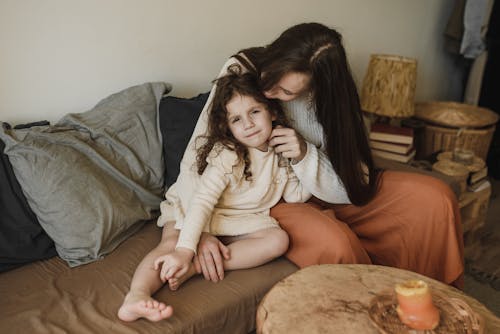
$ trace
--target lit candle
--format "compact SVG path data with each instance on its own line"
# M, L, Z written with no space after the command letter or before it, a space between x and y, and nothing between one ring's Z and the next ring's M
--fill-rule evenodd
M427 330L434 329L439 323L439 311L432 302L432 297L428 286L423 280L410 280L400 284L397 284L395 288L398 304L398 305L396 310L401 321L406 325L414 329L423 330Z

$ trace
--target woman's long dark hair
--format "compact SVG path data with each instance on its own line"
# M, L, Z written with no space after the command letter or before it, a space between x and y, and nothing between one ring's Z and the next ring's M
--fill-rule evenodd
M254 71L243 73L241 66L235 64L229 67L227 74L215 80L216 88L214 97L212 101L211 108L208 118L208 126L206 134L200 138L204 139L204 143L197 149L197 166L198 174L202 174L207 165L206 159L216 143L219 143L228 149L235 151L240 161L244 162L244 175L247 180L251 180L250 163L247 147L235 139L230 130L227 119L228 112L226 106L234 96L238 95L251 97L266 107L272 115L276 117L275 124L287 126L288 124L285 115L279 102L274 100L267 99L260 88L258 77Z
M363 120L358 93L347 59L341 35L336 31L318 23L305 23L291 27L284 32L273 42L265 47L247 49L241 51L255 66L261 78L261 88L265 91L270 89L277 84L284 75L291 72L298 72L307 74L311 76L310 89L315 106L317 118L323 128L326 145L326 151L335 171L341 179L351 202L356 205L362 205L368 203L374 196L377 190L379 181L379 171L375 169Z

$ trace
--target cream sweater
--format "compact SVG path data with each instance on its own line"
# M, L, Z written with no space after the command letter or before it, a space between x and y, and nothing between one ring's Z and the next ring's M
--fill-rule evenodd
M232 236L255 232L267 228L279 226L276 220L268 214L270 210L282 197L286 202L304 202L312 196L300 183L290 167L279 167L280 158L271 147L266 153L249 147L250 166L252 174L251 180L245 180L243 162L239 162L236 153L218 144L207 157L208 164L198 183L189 207L184 207L179 200L176 189L190 186L190 178L181 173L175 184L170 188L166 195L166 200L162 204L162 214L167 221L172 219L176 221L175 227L181 230L178 241L177 246L191 249L195 252L202 232L208 232L214 235L227 235ZM167 217L170 213L174 217Z

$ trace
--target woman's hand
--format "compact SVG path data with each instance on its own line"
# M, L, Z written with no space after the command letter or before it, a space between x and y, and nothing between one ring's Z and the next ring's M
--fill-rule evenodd
M213 282L217 282L224 278L224 270L223 261L230 259L230 249L222 243L219 239L209 233L203 232L198 245L198 250L197 254L194 258L194 264L197 272L202 272L206 280L210 280Z
M162 256L159 256L154 262L154 269L157 270L161 268L160 274L160 278L164 283L168 280L175 277L178 278L185 274L188 270L191 264L193 257L194 253L192 250L185 248L179 248L172 252Z
M285 128L281 126L277 126L272 132L270 137L269 144L270 146L274 147L276 153L282 153L283 157L292 159L293 163L297 163L303 159L307 151L307 145L305 141L294 129L290 128Z

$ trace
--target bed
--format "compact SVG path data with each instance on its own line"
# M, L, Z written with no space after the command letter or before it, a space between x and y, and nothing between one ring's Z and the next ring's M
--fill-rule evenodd
M122 322L117 318L116 313L128 289L131 278L136 266L145 254L159 241L160 233L154 223L148 223L103 259L86 265L71 268L59 257L38 261L4 273L0 274L0 293L2 300L0 307L0 332L5 333L179 333L249 333L255 329L255 312L259 302L267 291L277 282L296 270L295 266L283 258L254 269L229 272L223 281L214 284L199 277L188 280L177 292L171 292L166 286L157 293L156 298L174 306L174 314L171 318L157 323L141 320L130 323Z

